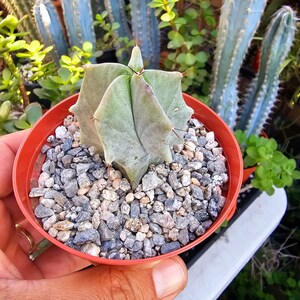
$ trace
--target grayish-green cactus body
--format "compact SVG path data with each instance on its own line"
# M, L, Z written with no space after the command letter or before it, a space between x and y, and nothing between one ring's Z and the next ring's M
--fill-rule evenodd
M184 102L181 90L181 82L182 74L178 72L168 72L157 70L143 70L143 63L139 47L134 47L128 67L120 64L106 63L87 67L79 98L76 104L69 109L76 115L80 124L81 132L81 140L83 144L92 145L103 155L107 164L115 164L130 181L134 188L148 169L149 164L156 164L161 161L172 162L171 148L182 135L182 131L185 127L187 120L191 117L192 111Z
M295 14L291 8L284 5L281 9L276 12L268 28L262 43L260 68L257 75L249 89L248 93L243 101L244 105L241 110L242 111L241 116L237 125L238 129L246 131L248 136L255 134L259 135L274 105L279 86L279 74L282 64L289 52L295 35L296 27L296 21Z
M266 0L249 0L245 1L235 0L225 0L221 12L215 57L213 69L213 81L211 97L211 106L232 129L235 127L238 105L237 85L239 70L247 49L257 28L266 4Z

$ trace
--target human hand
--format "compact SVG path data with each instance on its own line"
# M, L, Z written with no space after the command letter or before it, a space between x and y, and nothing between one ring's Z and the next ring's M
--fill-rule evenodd
M178 256L153 263L134 266L111 266L101 265L85 268L91 264L87 261L72 255L57 247L53 246L35 260L31 261L18 243L15 225L23 217L12 192L12 171L15 155L20 144L26 137L29 131L24 131L0 137L0 218L1 222L0 231L0 299L83 299L87 298L98 299L162 299L166 300L173 299L185 287L187 280L187 272L185 264Z

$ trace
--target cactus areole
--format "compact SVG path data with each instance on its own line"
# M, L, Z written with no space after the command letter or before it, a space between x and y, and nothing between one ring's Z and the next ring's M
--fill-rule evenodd
M185 104L182 94L181 85L182 74L178 72L167 72L159 70L144 70L140 48L136 46L133 49L128 66L116 63L106 63L86 66L85 75L77 103L69 109L78 119L81 132L81 143L88 146L94 146L103 157L108 165L114 164L129 180L133 188L137 186L150 164L157 164L163 161L168 163L172 161L171 147L180 142L187 122L193 113L192 109Z

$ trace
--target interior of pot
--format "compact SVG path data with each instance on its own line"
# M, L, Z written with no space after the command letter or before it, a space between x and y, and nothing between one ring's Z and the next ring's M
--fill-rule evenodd
M141 263L151 262L176 255L188 250L198 244L212 234L223 222L231 217L235 209L243 175L243 164L239 146L231 131L220 117L213 111L205 105L192 97L188 95L184 94L184 98L187 104L194 109L194 117L201 121L209 131L214 131L216 139L223 149L227 162L228 173L229 181L227 185L227 191L225 191L226 201L218 217L211 226L204 234L188 244L179 249L169 253L149 258L133 260L120 260L97 257L86 254L73 249L65 245L49 235L41 226L35 216L33 209L38 203L38 198L33 199L29 197L29 193L32 188L37 186L38 178L45 158L40 151L46 140L63 121L66 116L70 114L69 107L75 103L78 97L78 93L59 103L45 114L36 124L32 129L27 138L21 146L17 154L13 171L13 181L14 191L18 204L27 220L33 225L35 229L51 242L66 251L95 263L115 265L129 265Z

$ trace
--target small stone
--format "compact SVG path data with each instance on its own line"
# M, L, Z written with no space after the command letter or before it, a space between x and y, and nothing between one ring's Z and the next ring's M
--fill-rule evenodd
M89 244L85 244L81 249L82 252L93 256L99 256L100 252L100 247L93 243L87 243Z
M177 199L178 198L174 198L172 199L168 199L164 202L164 206L166 211L174 211L178 210L181 205Z
M61 159L61 163L62 162L65 168L70 168L73 158L73 156L69 154L64 155Z
M142 187L143 191L147 191L152 190L160 186L163 182L157 175L155 172L151 171L147 173L146 174L142 179Z
M107 224L103 221L101 221L99 226L98 230L100 234L100 240L103 241L107 241L112 239L116 236L115 235L108 227Z
M58 230L52 227L48 230L48 234L53 237L56 237L58 232Z
M161 228L158 224L154 223L150 223L149 226L150 229L153 233L160 234L162 233L162 229Z
M185 144L185 149L186 149L192 152L195 152L196 146L193 142L189 141L186 141Z
M215 135L213 131L211 131L206 134L206 139L208 143L211 143L215 141Z
M133 193L128 193L125 197L125 199L127 203L131 203L134 199L135 198Z
M172 190L176 190L182 187L182 185L179 181L177 177L177 175L174 171L170 171L168 178L168 181L171 186L174 189Z
M92 184L92 183L87 174L88 173L81 173L79 176L78 174L77 181L80 189L84 189L88 188L89 191L89 189Z
M125 241L128 236L132 234L131 233L129 230L125 229L123 229L120 233L120 239L123 241Z
M152 248L151 241L147 238L146 238L143 243L143 247L144 257L151 257L153 256L152 252Z
M177 241L179 236L179 230L177 228L173 228L169 231L168 235L169 239L173 241Z
M146 237L146 234L139 231L139 232L136 233L136 240L139 241L144 241Z
M94 242L98 245L100 245L100 237L99 233L96 229L92 228L84 231L78 231L75 236L73 242L76 245L82 245L88 242Z
M52 226L56 223L57 219L56 215L53 215L51 216L45 220L43 222L43 227L45 231L51 230L49 229L53 227Z
M70 221L66 220L62 221L60 221L54 224L53 225L54 228L60 231L66 231L72 229L74 227L74 223Z
M152 239L155 246L163 246L161 245L165 244L165 239L163 235L159 234L153 234Z
M140 201L141 204L146 204L150 203L150 200L148 196L145 196L141 198Z
M58 240L64 243L70 238L71 232L72 231L59 231L56 236L57 240Z
M40 197L45 195L45 194L49 189L42 188L38 187L34 188L32 188L29 194L29 197Z
M195 185L191 185L191 188L193 197L196 197L194 198L202 200L204 199L203 192L201 188Z
M67 196L67 197L72 198L77 194L78 190L77 180L76 179L72 179L72 180L65 183L63 187L65 192Z
M165 254L176 250L180 248L180 243L178 241L174 241L176 242L166 243L161 246L161 254Z
M184 228L180 230L179 233L178 237L178 241L184 245L188 244L189 242L189 233L187 228Z
M126 228L132 232L138 232L140 229L142 225L142 221L141 223L140 219L128 219L125 223L125 228Z
M203 226L200 225L195 231L195 234L198 236L200 236L204 234L205 232L205 228L204 230Z
M207 210L211 218L214 220L216 219L219 213L220 208L219 208L217 203L216 202L211 200L212 201L209 201L208 209Z
M103 211L101 211L100 218L102 220L106 221L115 216L114 215L112 212L105 210Z
M66 152L72 148L72 144L73 140L71 138L67 138L61 146L62 151Z
M156 223L165 228L166 228L170 229L174 227L175 223L171 216L169 212L165 212L164 214L158 213L154 213L151 215L150 216L150 220L155 223Z
M120 185L120 189L125 192L128 192L131 188L131 186L129 182L126 178L122 178L121 181Z
M107 220L107 225L109 228L110 229L114 231L118 231L116 230L119 229L121 225L121 219L119 217L115 216Z
M131 249L133 246L135 242L135 237L133 235L129 235L124 242L124 246L129 249Z
M86 230L94 228L95 229L93 225L90 221L86 220L84 221L79 223L79 225L77 229L79 230L77 231L86 231Z
M80 211L77 216L76 221L78 223L88 220L91 218L91 214L88 212L84 211Z
M95 229L99 229L98 228L100 224L101 219L100 217L100 213L99 211L95 211L92 217L92 224Z
M189 220L185 217L178 216L177 218L176 216L176 228L181 229L187 228L189 224Z
M149 224L143 224L139 230L139 231L143 233L147 233L149 230Z
M44 183L45 187L50 188L54 186L54 179L55 178L51 177L47 179L46 179Z
M59 139L62 139L66 136L67 130L68 129L64 126L58 126L55 130L55 137Z
M190 232L194 232L199 226L199 222L194 216L190 215L188 216L189 224L189 228Z
M69 169L64 169L61 171L60 178L62 183L64 183L68 182L73 179L75 178L76 174L75 170L73 169L67 168Z
M89 163L78 163L76 166L76 172L77 176L83 173L87 173L91 166L91 164ZM74 157L73 162L75 159Z
M135 201L131 202L130 209L130 214L131 218L138 218L140 214L140 205L138 200L133 200Z
M108 209L109 211L113 213L119 211L119 205L118 201L114 201L110 203Z
M41 204L39 204L39 206L38 204L34 210L34 213L37 218L44 218L52 216L54 214L53 210Z
M115 201L119 199L119 198L118 194L114 191L110 190L106 190L106 189L102 191L102 195L104 199L112 201Z
M209 219L209 215L206 210L198 210L200 211L196 211L194 215L196 219L200 222L201 222L205 221Z
M44 198L41 197L40 200L40 204L41 204L46 207L48 208L52 208L52 207L55 203L56 202L52 199Z
M122 202L120 209L121 209L121 213L127 215L129 215L130 211L130 205L128 203L124 202Z

